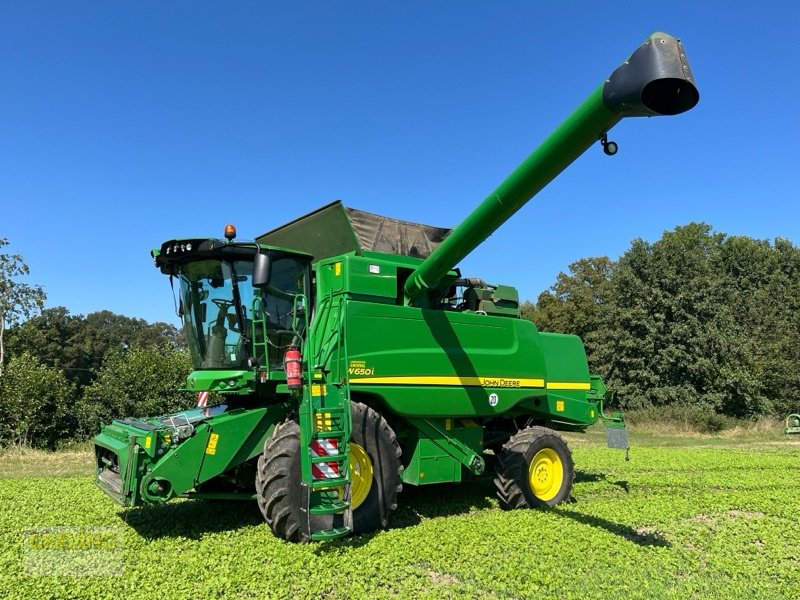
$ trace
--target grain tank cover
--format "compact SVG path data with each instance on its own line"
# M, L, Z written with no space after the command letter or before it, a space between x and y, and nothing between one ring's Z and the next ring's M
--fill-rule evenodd
M422 258L429 256L451 230L442 228L390 218L344 206L341 201L336 201L264 234L256 239L258 243L302 251L312 255L315 261L345 253L370 251Z

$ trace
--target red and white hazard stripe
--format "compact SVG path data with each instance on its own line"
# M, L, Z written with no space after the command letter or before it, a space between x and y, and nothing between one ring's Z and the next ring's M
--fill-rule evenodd
M209 391L203 391L198 394L197 401L197 408L206 408L209 396Z
M338 441L333 438L314 440L311 443L311 450L312 456L318 457L321 456L326 456L338 454Z
M329 456L338 454L338 441L335 439L321 439L319 440L313 440L310 445L311 455L314 457ZM339 463L335 461L330 462L312 463L312 477L315 479L330 479L339 477Z

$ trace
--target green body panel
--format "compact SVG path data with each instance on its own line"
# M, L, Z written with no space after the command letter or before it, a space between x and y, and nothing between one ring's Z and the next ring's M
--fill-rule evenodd
M444 419L430 422L439 431L431 435L417 428L409 429L406 438L402 440L404 455L408 456L406 465L402 476L403 482L412 485L423 485L439 483L458 482L462 481L462 473L466 465L453 456L452 444L457 441L465 448L478 455L482 454L483 430L474 420Z
M488 289L470 288L465 295L465 301L470 306L475 305L474 312L490 315L499 315L517 318L520 316L519 305L519 297L516 288L509 286L501 285L493 289Z
M524 398L544 395L546 367L535 326L529 321L464 313L450 313L437 310L352 301L348 303L346 326L349 355L348 373L353 390L381 395L391 411L403 416L452 417L492 416L511 410ZM490 405L489 396L497 392L499 399L495 406Z
M255 390L255 381L252 371L232 370L198 370L192 372L186 381L186 389L189 391L204 391L228 393L249 394Z
M534 324L526 320L466 312L454 312L405 306L381 301L385 290L398 287L394 271L381 268L380 272L371 274L361 257L348 254L317 265L318 288L317 323L329 325L326 333L316 331L313 323L310 340L328 340L319 351L312 350L313 360L339 378L345 373L355 396L376 398L384 408L402 417L468 418L535 413L554 423L561 422L572 428L589 426L599 418L599 408L589 397L591 385L583 344L577 336L539 333ZM342 363L344 353L339 350L340 331L346 332L347 364Z

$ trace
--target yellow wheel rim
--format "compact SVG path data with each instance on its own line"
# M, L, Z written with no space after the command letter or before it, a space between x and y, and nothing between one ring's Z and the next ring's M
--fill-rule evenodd
M562 461L556 451L550 448L544 448L535 454L529 465L529 481L530 487L535 497L544 502L551 500L557 495L562 486L564 478L564 469Z
M360 445L356 444L351 441L349 444L349 457L351 480L351 506L353 510L357 509L364 501L369 494L372 485L373 475L373 470L370 458L367 453Z

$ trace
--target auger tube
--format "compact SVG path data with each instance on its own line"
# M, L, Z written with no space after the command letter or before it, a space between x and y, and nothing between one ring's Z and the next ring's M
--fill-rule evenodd
M458 225L425 261L411 273L404 286L405 302L412 305L430 288L435 287L441 278L479 245L569 165L603 136L624 117L674 115L691 110L699 101L699 94L681 42L668 34L658 32L653 34L601 85L523 162L471 213Z

